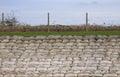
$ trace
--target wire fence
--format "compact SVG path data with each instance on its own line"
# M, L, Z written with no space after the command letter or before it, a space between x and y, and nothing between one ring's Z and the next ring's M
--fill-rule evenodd
M77 25L67 25L55 24L55 20L54 22L51 22L51 17L50 13L46 14L46 26L45 24L43 25L34 26L18 23L20 24L14 24L13 25L14 21L11 22L9 19L10 22L8 22L13 24L8 25L7 23L6 25L5 15L3 12L0 16L1 16L1 19L0 32L15 32L20 31L20 32L35 31L49 31L47 32L52 31L58 31L56 32L63 31L103 31L116 30L120 30L120 26L118 25L117 27L116 25L110 26L103 26L106 24L104 21L103 25L99 25L95 24L96 23L90 24L90 22L89 13L86 13L84 17L86 18L84 18L85 20L85 24ZM15 18L14 16L13 14L13 18Z

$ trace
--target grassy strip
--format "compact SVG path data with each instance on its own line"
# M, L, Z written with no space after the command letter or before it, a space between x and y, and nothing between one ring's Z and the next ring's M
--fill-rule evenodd
M43 36L56 35L62 35L66 36L71 35L81 36L90 35L120 35L120 31L91 31L89 32L0 32L0 36L16 36L14 35L19 36Z

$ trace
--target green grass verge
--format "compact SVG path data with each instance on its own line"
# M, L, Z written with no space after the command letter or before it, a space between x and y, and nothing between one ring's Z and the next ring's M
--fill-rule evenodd
M62 35L66 36L71 35L81 36L90 35L120 35L120 31L92 31L88 32L0 32L0 36L43 36L56 35Z

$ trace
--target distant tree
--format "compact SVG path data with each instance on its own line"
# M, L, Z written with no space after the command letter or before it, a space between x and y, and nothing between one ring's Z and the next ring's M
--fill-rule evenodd
M18 22L16 16L15 18L14 14L9 14L5 19L5 25L8 26L16 26Z

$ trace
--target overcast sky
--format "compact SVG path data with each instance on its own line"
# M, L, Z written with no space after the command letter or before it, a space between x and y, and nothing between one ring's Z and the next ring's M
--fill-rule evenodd
M50 12L51 20L51 24L69 24L67 25L73 24L77 25L86 23L85 22L85 13L88 12L89 14L89 23L92 24L96 23L97 24L103 24L104 22L108 25L111 25L116 24L114 25L120 24L120 0L0 0L0 13L3 12L5 12L5 15L10 14L8 13L14 12L15 15L20 22L23 22L27 24L37 25L42 24L46 24L47 22L47 12ZM1 14L0 16L1 18Z

